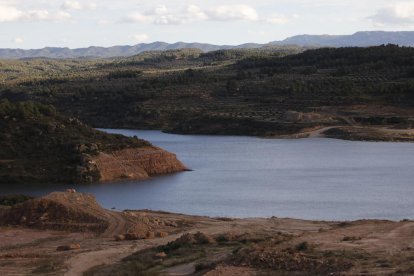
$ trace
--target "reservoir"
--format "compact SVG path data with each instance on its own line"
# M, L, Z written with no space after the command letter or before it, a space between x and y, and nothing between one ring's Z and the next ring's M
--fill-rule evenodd
M36 195L43 195L49 192L75 187L78 191L92 193L103 206L120 210L129 209L149 209L199 215L235 217L285 217L305 219L322 220L389 219L393 220L414 219L414 143L356 142L322 138L302 139L266 139L251 137L184 135L165 134L159 131L115 130L107 130L107 132L139 137L176 154L181 161L193 171L157 177L144 181L134 181L76 186L71 185L16 187L3 187L2 193L20 193Z

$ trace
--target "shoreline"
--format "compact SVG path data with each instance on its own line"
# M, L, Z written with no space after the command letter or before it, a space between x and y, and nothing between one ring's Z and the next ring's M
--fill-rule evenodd
M117 130L140 131L158 131L162 133L174 135L186 135L207 136L250 137L268 139L290 139L294 140L297 139L320 138L334 139L346 141L365 142L376 142L399 143L414 143L414 129L393 129L392 126L356 126L336 125L334 126L324 126L322 127L291 134L275 135L259 135L239 134L241 135L221 133L216 134L208 133L186 132L173 132L163 129L148 129L124 128L97 128L98 130L106 132L106 130Z
M388 275L400 272L409 274L414 261L411 257L414 252L414 221L408 220L396 222L384 220L367 220L332 222L270 217L242 219L198 216L147 210L127 210L120 212L101 208L91 195L68 191L56 192L44 197L25 202L12 208L12 214L24 214L27 220L17 219L5 226L4 215L0 216L3 226L0 226L0 274L7 275L11 274L28 275L34 273L61 275L80 275L85 272L89 275L118 275L124 272L139 273L135 270L143 257L146 261L142 272L162 273L164 275L175 275L179 270L183 276L203 272L197 275L231 275L237 271L244 271L248 275L260 275L260 273L291 272L299 273L310 272L319 275L358 275L362 273L366 275ZM378 266L379 258L388 265ZM68 210L63 218L60 209ZM275 261L274 257L284 260L280 263ZM51 206L47 209L38 209L42 206ZM261 256L260 262L255 256ZM69 218L67 223L61 223ZM88 228L83 227L88 222Z

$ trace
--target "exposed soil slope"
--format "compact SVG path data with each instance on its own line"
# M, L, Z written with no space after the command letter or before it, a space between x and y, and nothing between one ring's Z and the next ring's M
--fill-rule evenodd
M47 196L26 201L15 205L4 211L0 221L4 225L17 225L34 228L43 229L52 229L74 231L80 231L104 232L109 226L111 222L108 218L108 212L97 203L94 197L88 194L84 194L67 192L68 193L52 193Z
M109 153L99 153L96 157L92 158L100 172L100 181L109 181L119 179L145 179L154 175L171 173L179 171L183 171L187 169L182 163L178 161L175 155L160 148L156 147L142 147L144 148L132 149L126 149Z

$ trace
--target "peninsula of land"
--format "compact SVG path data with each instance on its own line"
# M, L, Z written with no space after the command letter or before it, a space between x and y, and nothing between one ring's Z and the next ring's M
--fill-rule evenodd
M136 137L127 137L120 135L108 134L94 129L84 124L74 117L68 118L58 113L52 106L31 102L11 103L7 101L0 101L0 184L28 184L33 183L43 184L47 183L60 184L84 184L98 182L126 180L142 180L153 176L183 171L188 169L176 158L175 155Z

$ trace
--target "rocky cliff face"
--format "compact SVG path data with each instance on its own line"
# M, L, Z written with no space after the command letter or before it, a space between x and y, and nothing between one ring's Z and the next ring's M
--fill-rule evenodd
M157 147L149 146L147 147L135 148L131 148L115 151L111 153L100 153L96 156L92 157L89 162L90 166L95 167L100 175L99 181L103 182L108 181L112 181L124 179L135 179L139 180L146 179L154 175L164 174L178 172L188 170L177 158L176 155Z

